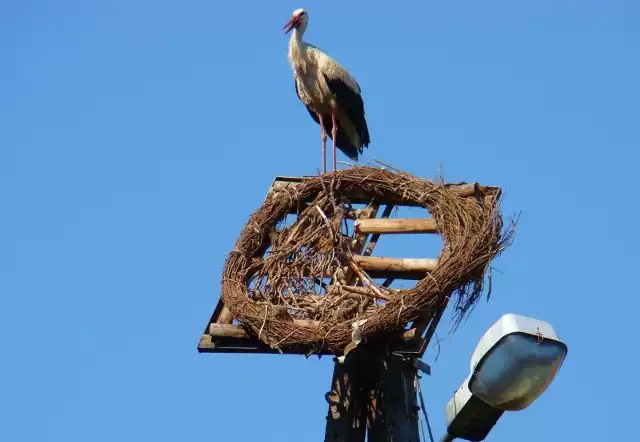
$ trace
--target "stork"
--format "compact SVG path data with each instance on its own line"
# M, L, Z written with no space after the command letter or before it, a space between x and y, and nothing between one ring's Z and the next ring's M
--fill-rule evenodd
M360 86L344 67L314 45L305 42L301 39L308 25L309 16L307 11L302 8L294 11L290 19L283 28L285 34L293 30L289 43L288 58L292 68L297 96L304 105L315 122L319 124L321 132L322 163L323 173L326 173L326 140L328 132L333 142L333 170L336 171L336 147L352 160L357 161L358 157L369 144L370 140Z

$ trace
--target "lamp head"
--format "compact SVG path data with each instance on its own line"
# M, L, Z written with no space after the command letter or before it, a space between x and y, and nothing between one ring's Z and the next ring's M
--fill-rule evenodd
M497 321L485 334L481 339L471 359L471 373L468 383L469 391L491 406L504 411L513 411L525 409L538 398L548 387L555 377L565 358L568 350L567 345L560 341L551 325L546 322L514 314L506 314Z

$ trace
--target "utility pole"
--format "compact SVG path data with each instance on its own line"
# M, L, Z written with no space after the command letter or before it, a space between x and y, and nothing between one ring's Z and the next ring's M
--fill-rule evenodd
M365 432L367 442L419 442L419 411L416 388L417 370L411 359L392 353L385 354L383 346L364 346L346 357L343 363L335 361L332 389L327 395L329 407L325 437L325 442L365 442Z

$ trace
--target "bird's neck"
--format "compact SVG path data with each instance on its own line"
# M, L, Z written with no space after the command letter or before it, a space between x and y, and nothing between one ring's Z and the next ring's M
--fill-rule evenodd
M305 45L302 39L302 33L299 32L298 29L294 29L291 36L289 43L288 59L291 65L294 70L299 70L304 72L306 69L307 59L306 55Z

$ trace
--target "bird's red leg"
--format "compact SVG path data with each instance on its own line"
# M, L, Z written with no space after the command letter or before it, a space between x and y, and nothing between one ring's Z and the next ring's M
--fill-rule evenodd
M337 153L336 152L337 129L336 118L336 114L334 110L332 113L332 129L333 151L333 170L335 171L337 167L336 168L337 161L336 157Z
M321 144L322 158L323 174L326 173L326 139L327 137L326 132L324 128L322 115L318 113L319 122L321 131Z

